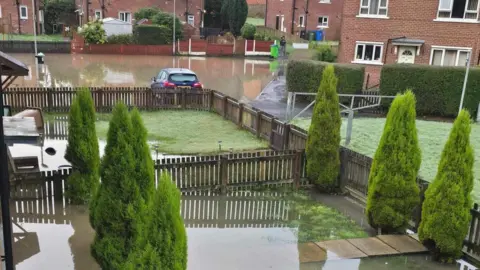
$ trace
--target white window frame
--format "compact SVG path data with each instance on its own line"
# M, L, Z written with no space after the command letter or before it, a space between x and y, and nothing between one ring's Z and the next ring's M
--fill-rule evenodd
M322 16L318 16L317 21L317 28L328 28L329 26L329 16ZM320 24L318 23L318 19L321 17L322 19L322 23Z
M4 17L3 16L2 4L1 6L0 4L0 18Z
M300 15L299 18L298 27L305 27L305 15Z
M24 20L28 19L28 7L25 5L21 5L19 6L20 12L20 19L24 19ZM22 16L22 8L25 9L25 16Z
M189 24L193 26L195 25L195 16L191 14L189 15L187 15L187 24ZM191 18L192 24L189 23L189 21Z
M319 0L319 3L326 4L331 4L331 0Z
M471 54L469 55L471 58L472 48L466 47L460 47L442 46L438 46L432 45L431 48L429 65L433 65L433 59L434 51L442 51L441 65L439 66L444 66L445 51L448 50L455 50L457 51L455 61L455 66L463 66L466 64L459 65L459 58L460 52L465 52Z
M376 0L377 1L379 1L377 12L376 14L370 14L368 13L370 9L371 1L375 1L375 0L367 0L367 5L363 5L363 0L358 0L360 1L360 5L359 12L357 16L358 17L377 18L388 18L388 12L389 0L386 0L385 2L385 6L380 6L381 2L381 0ZM367 9L367 14L362 14L362 9ZM385 14L379 14L381 9L385 10Z
M103 19L102 16L102 10L100 9L96 9L94 12L95 19L101 19L99 20ZM97 17L97 13L99 14Z
M357 41L356 40L355 46L354 57L352 63L363 64L379 65L383 65L384 42ZM375 56L375 52L377 47L380 47L380 55L379 60L364 60L365 56L365 48L367 45L371 45L375 46L373 51L372 56ZM362 59L357 59L357 53L359 45L365 47L363 48Z
M436 17L435 21L443 21L464 22L473 22L478 23L479 14L480 8L480 1L477 2L477 6L476 10L467 10L469 3L472 0L466 0L464 13L463 18L452 18L452 13L453 5L455 0L450 0L450 7L447 9L442 9L440 5L440 4L442 0L438 0L437 19ZM444 17L440 17L439 18L440 12L450 12L450 17L448 18ZM465 18L465 17L467 13L476 13L476 17L474 18Z
M132 17L130 16L132 16L131 12L127 11L119 11L118 14L118 18L123 21L131 23L132 21ZM125 19L125 15L128 14L129 14L129 20L127 21L121 19L121 15L122 13Z

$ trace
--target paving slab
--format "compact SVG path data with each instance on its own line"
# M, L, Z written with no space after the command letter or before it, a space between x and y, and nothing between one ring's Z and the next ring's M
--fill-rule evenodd
M310 243L304 243L298 244L299 257L300 263L319 262L325 261L327 257L326 256L326 251L321 248L314 243L312 242L308 242Z
M375 237L371 237L373 238L363 238L346 240L348 241L364 253L368 255L369 256L377 256L386 255L399 254L399 252L383 242Z
M418 234L408 234L409 237L419 242L420 242Z
M407 235L380 235L376 237L388 245L401 253L419 253L429 251L422 244L413 238Z
M331 240L327 241L317 242L316 245L329 252L327 255L329 259L334 259L336 258L341 259L345 259L360 258L367 257L367 255L359 250L359 249L346 240Z

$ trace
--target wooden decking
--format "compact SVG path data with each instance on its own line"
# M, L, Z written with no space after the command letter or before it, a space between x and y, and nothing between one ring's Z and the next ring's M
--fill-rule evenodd
M313 242L301 244L299 245L300 255L300 263L304 263L319 262L334 259L350 259L379 256L423 253L428 251L417 239L416 235L381 235L376 237L352 239L346 240L332 240L313 243Z

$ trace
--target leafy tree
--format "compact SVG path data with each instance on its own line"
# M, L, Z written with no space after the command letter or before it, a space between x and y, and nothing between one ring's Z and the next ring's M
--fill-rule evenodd
M206 12L204 16L204 21L205 27L209 27L220 28L222 27L222 21L220 20L221 10L223 2L223 0L206 0L205 3L205 8Z
M173 32L173 15L169 13L161 12L152 17L152 23L158 25L165 26L172 30ZM176 39L180 39L183 38L183 27L178 17L175 17L175 33ZM172 37L171 33L169 37Z
M132 138L132 123L127 108L124 104L119 103L114 108L107 135L107 143L102 161L100 173L102 181L95 200L95 205L92 209L93 213L94 227L96 233L92 249L92 253L102 269L120 269L124 264L129 254L135 250L135 245L139 240L143 226L141 217L145 214L146 209L138 186L135 180L136 173L134 156L131 144Z
M151 20L153 17L159 13L161 13L161 11L159 8L155 7L145 7L147 8L142 8L138 10L138 11L134 13L134 17L136 21L138 21L142 19L147 19Z
M247 18L248 12L248 6L246 0L224 0L222 5L221 12L223 22L228 22L230 32L235 36L239 36L241 33L241 29L245 23Z
M421 151L419 147L415 122L416 117L415 108L415 95L408 89L405 94L397 96L393 102L388 113L383 133L374 157L370 172L366 213L370 225L375 228L380 229L386 233L399 231L405 228L412 215L413 209L419 204L419 190L416 180L421 161Z
M150 148L147 142L147 132L140 114L138 110L134 109L131 113L132 131L133 129L132 138L132 143L135 171L135 177L141 193L145 202L149 202L155 192L154 181L154 164L151 155Z
M87 44L102 44L106 43L106 34L102 21L98 20L94 20L96 21L91 21L80 28L79 34L83 36Z
M69 25L76 25L75 6L75 2L67 0L50 0L44 2L44 10L45 32L48 34L56 34L61 33L62 29L60 26L57 26L57 29L54 29L54 25L62 25L60 24Z
M72 165L73 171L67 182L67 190L66 195L72 204L81 204L91 201L92 195L96 192L99 182L99 165L100 161L98 140L95 127L95 110L89 88L80 90L72 103L69 115L69 124L68 141L65 158Z
M340 133L341 121L336 88L338 80L335 75L333 65L329 65L324 69L321 83L318 90L311 123L308 134L306 146L307 164L307 172L308 178L312 180L317 187L325 191L332 191L336 186L339 170L340 162L339 155Z
M442 261L451 262L460 257L462 253L463 241L467 233L471 217L470 210L472 204L471 193L473 186L473 170L474 157L472 147L470 143L471 122L470 115L467 110L462 110L455 121L447 142L443 150L436 177L429 186L426 192L422 210L422 217L419 229L419 237L422 242L428 246L434 249L436 259Z

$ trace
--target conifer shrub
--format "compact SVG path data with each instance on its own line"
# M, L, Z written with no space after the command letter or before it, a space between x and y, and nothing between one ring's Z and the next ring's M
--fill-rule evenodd
M382 233L387 233L400 231L406 227L414 209L419 203L419 189L416 181L421 162L421 151L419 147L416 128L415 95L408 89L405 94L397 96L394 100L387 115L383 133L374 157L370 172L366 212L369 224L374 228L381 229Z
M307 164L307 174L309 179L313 181L318 188L325 191L331 191L337 187L337 182L339 171L340 161L339 154L340 134L341 120L338 102L337 87L338 80L335 75L333 65L328 65L323 72L321 84L319 86L311 122L309 129L306 146Z
M87 203L91 200L97 189L99 182L99 167L100 161L98 140L95 127L95 110L92 97L88 87L79 91L72 104L69 113L69 127L67 148L65 154L65 158L72 165L73 171L72 175L68 179L66 196L72 204L82 204Z
M425 245L433 249L436 259L445 262L453 262L462 255L463 240L467 234L471 218L470 209L472 204L471 193L473 186L473 168L474 158L473 151L470 141L471 124L470 115L467 110L462 110L456 119L454 123L448 139L443 150L435 179L429 186L425 194L425 199L422 209L422 217L419 229L419 238Z
M134 156L131 143L132 137L132 124L127 108L124 104L120 103L114 107L107 135L107 143L105 149L105 154L102 159L100 174L102 181L95 199L95 206L93 210L94 229L96 233L92 249L92 254L102 269L122 269L128 257L135 249L137 243L141 243L141 232L145 229L141 218L145 213L146 209L138 186L135 178L136 174Z

